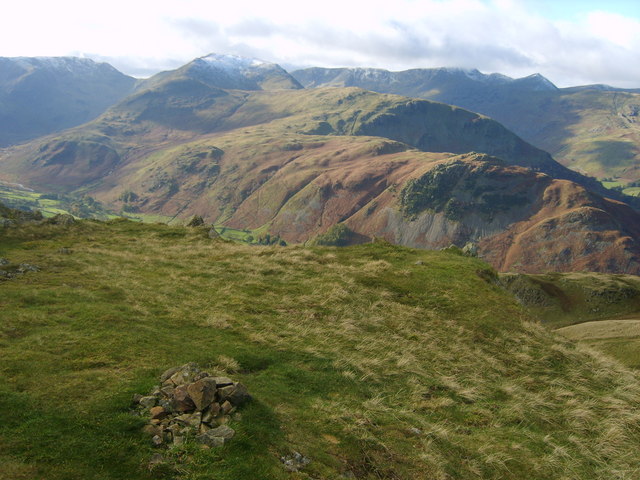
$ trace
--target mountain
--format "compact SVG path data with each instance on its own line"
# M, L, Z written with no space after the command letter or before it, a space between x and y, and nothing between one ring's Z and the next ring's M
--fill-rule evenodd
M286 71L278 65L253 58L248 58L234 55L211 54L196 59L177 70L159 73L143 84L144 89L165 81L169 78L175 79L180 77L202 82L210 86L223 89L256 90L301 89L302 85Z
M569 88L558 88L540 74L518 79L514 79L498 74L485 75L476 70L444 68L430 69L416 69L399 72L361 68L307 68L292 73L306 88L355 86L382 93L391 93L443 102L481 113L495 119L527 141L548 152L563 165L599 178L614 177L625 183L640 180L640 90L626 90L600 85Z
M0 146L7 146L82 124L98 116L133 90L136 80L121 73L107 63L97 63L89 59L70 57L25 57L7 58L0 58Z
M252 237L270 234L294 243L309 241L339 225L349 230L349 241L361 242L376 236L404 245L432 248L477 241L481 253L498 268L531 271L586 269L630 273L639 272L639 215L624 203L604 198L602 185L556 163L551 156L527 143L495 121L481 115L440 103L366 91L358 88L282 89L282 82L263 82L259 89L222 89L221 67L202 69L197 61L175 71L158 75L97 119L79 128L0 152L0 177L41 190L88 194L112 209L184 217L195 214L224 227L251 231ZM253 61L234 62L235 71L253 79ZM539 227L547 236L528 235ZM279 68L268 67L282 79Z

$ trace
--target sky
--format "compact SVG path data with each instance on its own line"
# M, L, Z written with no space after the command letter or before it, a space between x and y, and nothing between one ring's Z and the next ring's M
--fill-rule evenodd
M138 77L147 77L159 71L176 68L198 57L213 53L243 55L281 64L287 69L310 66L335 67L373 67L397 70L438 67L476 68L485 73L499 72L516 78L539 72L560 87L600 83L629 88L640 88L640 0L367 0L319 0L315 2L282 0L108 0L21 0L0 6L0 56L80 56L108 62L125 73Z

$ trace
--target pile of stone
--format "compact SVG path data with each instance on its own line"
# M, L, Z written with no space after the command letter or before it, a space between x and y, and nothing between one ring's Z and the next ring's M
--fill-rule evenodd
M133 399L135 406L144 414L149 415L150 420L144 429L152 438L152 443L159 447L165 445L180 445L192 438L198 442L209 447L220 446L227 442L235 435L235 431L228 425L236 413L237 409L251 399L246 387L241 383L235 382L227 377L213 376L199 369L195 362L167 370L160 377L160 384L147 396L136 394Z

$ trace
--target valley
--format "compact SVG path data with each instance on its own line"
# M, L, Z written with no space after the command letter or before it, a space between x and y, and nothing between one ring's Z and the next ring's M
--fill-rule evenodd
M454 69L394 73L369 69L289 73L274 63L214 53L141 81L121 80L126 87L104 109L55 128L10 138L0 152L0 407L0 480L143 479L498 479L632 479L639 469L640 265L640 204L629 184L636 180L634 91L615 91L615 113L610 112L611 91L605 88L558 89L541 75L517 79ZM239 381L253 398L239 408L224 400ZM170 380L201 368L212 376ZM608 177L606 186L581 172ZM466 99L468 107L448 105L458 98Z
M307 243L340 223L352 232L350 242L364 242L376 236L398 244L423 248L441 248L453 244L478 243L479 253L497 269L527 272L588 270L621 273L640 272L639 222L635 199L607 189L598 182L559 165L549 154L528 144L495 121L475 113L439 103L349 88L304 89L285 71L275 65L214 55L196 60L176 70L149 79L131 95L92 122L57 135L6 149L0 155L0 175L5 181L27 183L33 188L62 194L89 195L109 208L126 214L187 219L194 214L217 226L281 238L288 243ZM249 82L231 90L228 82L239 82L238 77Z

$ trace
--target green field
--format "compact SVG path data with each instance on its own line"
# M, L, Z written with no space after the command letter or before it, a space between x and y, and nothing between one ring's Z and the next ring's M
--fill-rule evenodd
M451 253L415 250L379 243L344 248L251 246L207 238L207 230L116 220L106 223L85 220L68 227L55 225L23 226L0 231L0 256L14 264L36 264L42 269L0 282L0 374L0 454L2 479L276 479L283 478L442 479L589 479L633 478L639 468L640 427L636 411L640 383L635 373L542 328L497 281L495 274L484 262ZM233 426L238 433L229 445L205 451L192 442L161 451L166 463L150 471L147 464L155 450L141 429L145 421L129 413L131 394L148 392L164 369L191 361L244 382L254 398ZM312 461L299 473L286 472L279 459L298 451Z

